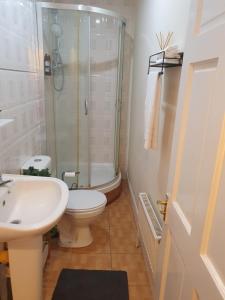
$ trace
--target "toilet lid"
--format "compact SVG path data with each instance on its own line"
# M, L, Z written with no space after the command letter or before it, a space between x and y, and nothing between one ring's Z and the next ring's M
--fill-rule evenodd
M68 211L69 210L74 210L78 211L85 210L90 210L106 204L106 197L103 193L93 190L71 190L69 193L69 198L67 206Z

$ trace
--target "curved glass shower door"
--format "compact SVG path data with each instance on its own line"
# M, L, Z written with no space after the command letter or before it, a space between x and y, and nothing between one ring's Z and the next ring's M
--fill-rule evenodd
M79 172L78 181L78 188L84 188L91 187L90 170L90 164L89 141L89 114L90 92L90 16L85 13L79 13L80 24L79 25L79 55L78 53L79 61L78 65L79 91L79 101L78 99L79 107L78 138L77 142L78 150L78 168Z
M45 93L47 100L47 125L48 151L53 159L53 164L58 178L63 178L69 187L90 187L89 154L89 148L88 143L89 139L88 122L89 84L89 68L90 64L89 59L89 50L90 18L88 14L71 10L53 9L43 8L43 29L44 53L51 57L51 76L45 76Z
M42 3L43 54L51 58L51 76L45 76L45 87L47 126L47 141L48 153L52 158L57 178L63 178L70 188L84 188L97 187L109 183L115 179L119 171L119 143L121 96L123 48L125 22L114 13L103 9L80 5L71 5L51 3Z

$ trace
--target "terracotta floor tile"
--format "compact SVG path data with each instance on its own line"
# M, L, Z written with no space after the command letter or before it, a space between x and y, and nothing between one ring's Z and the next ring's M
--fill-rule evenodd
M72 253L71 251L63 251L62 247L57 250L52 250L50 254L50 258L48 260L46 264L46 271L50 271L49 270L53 271L57 271L65 267L69 267L70 263L71 263Z
M43 286L46 287L47 287L55 283L58 278L59 275L61 271L61 268L57 269L59 270L54 270L50 268L46 268L44 272L43 278L44 276L44 281Z
M149 284L143 258L141 254L113 254L112 252L112 269L115 270L122 270L127 271L128 275L128 284L131 285L147 285Z
M111 253L118 253L137 254L141 254L141 251L139 247L138 249L136 245L137 243L137 234L135 230L127 224L123 225L120 227L111 227L110 230L110 241Z
M54 290L54 287L50 287L43 290L43 300L51 300L52 299L52 295Z
M70 266L71 268L80 269L84 269L103 270L110 270L111 268L111 258L110 254L74 254L72 257L71 265Z
M131 211L130 211L131 209L129 203L120 203L116 204L112 203L112 204L108 206L109 210L109 217L110 215L110 214L114 214L127 215L131 216Z
M129 300L153 300L153 297L149 286L129 286Z
M111 207L121 205L128 205L126 204L130 205L130 195L126 193L125 193L122 191L121 195L113 202L108 206Z
M57 269L56 267L56 270L52 268L52 264L50 262L46 267L43 276L43 296L44 300L50 300L56 284L61 271L62 271L63 268L66 268L70 266L70 264L60 265L59 264ZM54 267L55 269L55 266Z
M97 225L102 228L109 229L109 207L108 205L105 209L105 211L98 217L94 223L94 225Z
M134 229L135 229L135 226L133 218L128 214L127 215L119 213L115 214L110 212L109 216L110 222L110 227L117 227L121 228L122 225L126 226L126 225Z
M110 226L121 226L121 224L128 224L133 227L134 225L134 221L133 216L131 213L131 208L129 204L130 203L115 203L118 201L116 201L110 205L109 206L109 222Z

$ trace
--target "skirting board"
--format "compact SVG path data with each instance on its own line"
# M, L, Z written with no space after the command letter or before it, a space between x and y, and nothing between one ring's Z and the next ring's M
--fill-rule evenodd
M127 179L130 192L131 193L132 205L133 212L135 219L136 225L135 223L138 232L138 236L139 244L140 245L147 269L148 278L150 283L151 289L152 287L152 293L154 297L154 286L153 275L151 269L150 263L148 259L147 252L145 248L143 240L141 235L139 231L138 211L138 210L135 198L135 196L131 183L129 179L129 175L127 172Z
M133 189L131 185L131 183L129 179L128 172L127 174L127 178L130 194L131 192L132 206L134 215L137 228L138 228L138 210L135 198L135 195Z

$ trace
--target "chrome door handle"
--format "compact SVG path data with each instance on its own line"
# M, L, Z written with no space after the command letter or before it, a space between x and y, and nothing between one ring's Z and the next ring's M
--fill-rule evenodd
M85 110L85 115L88 115L88 102L86 98L85 100L85 104L84 102Z

